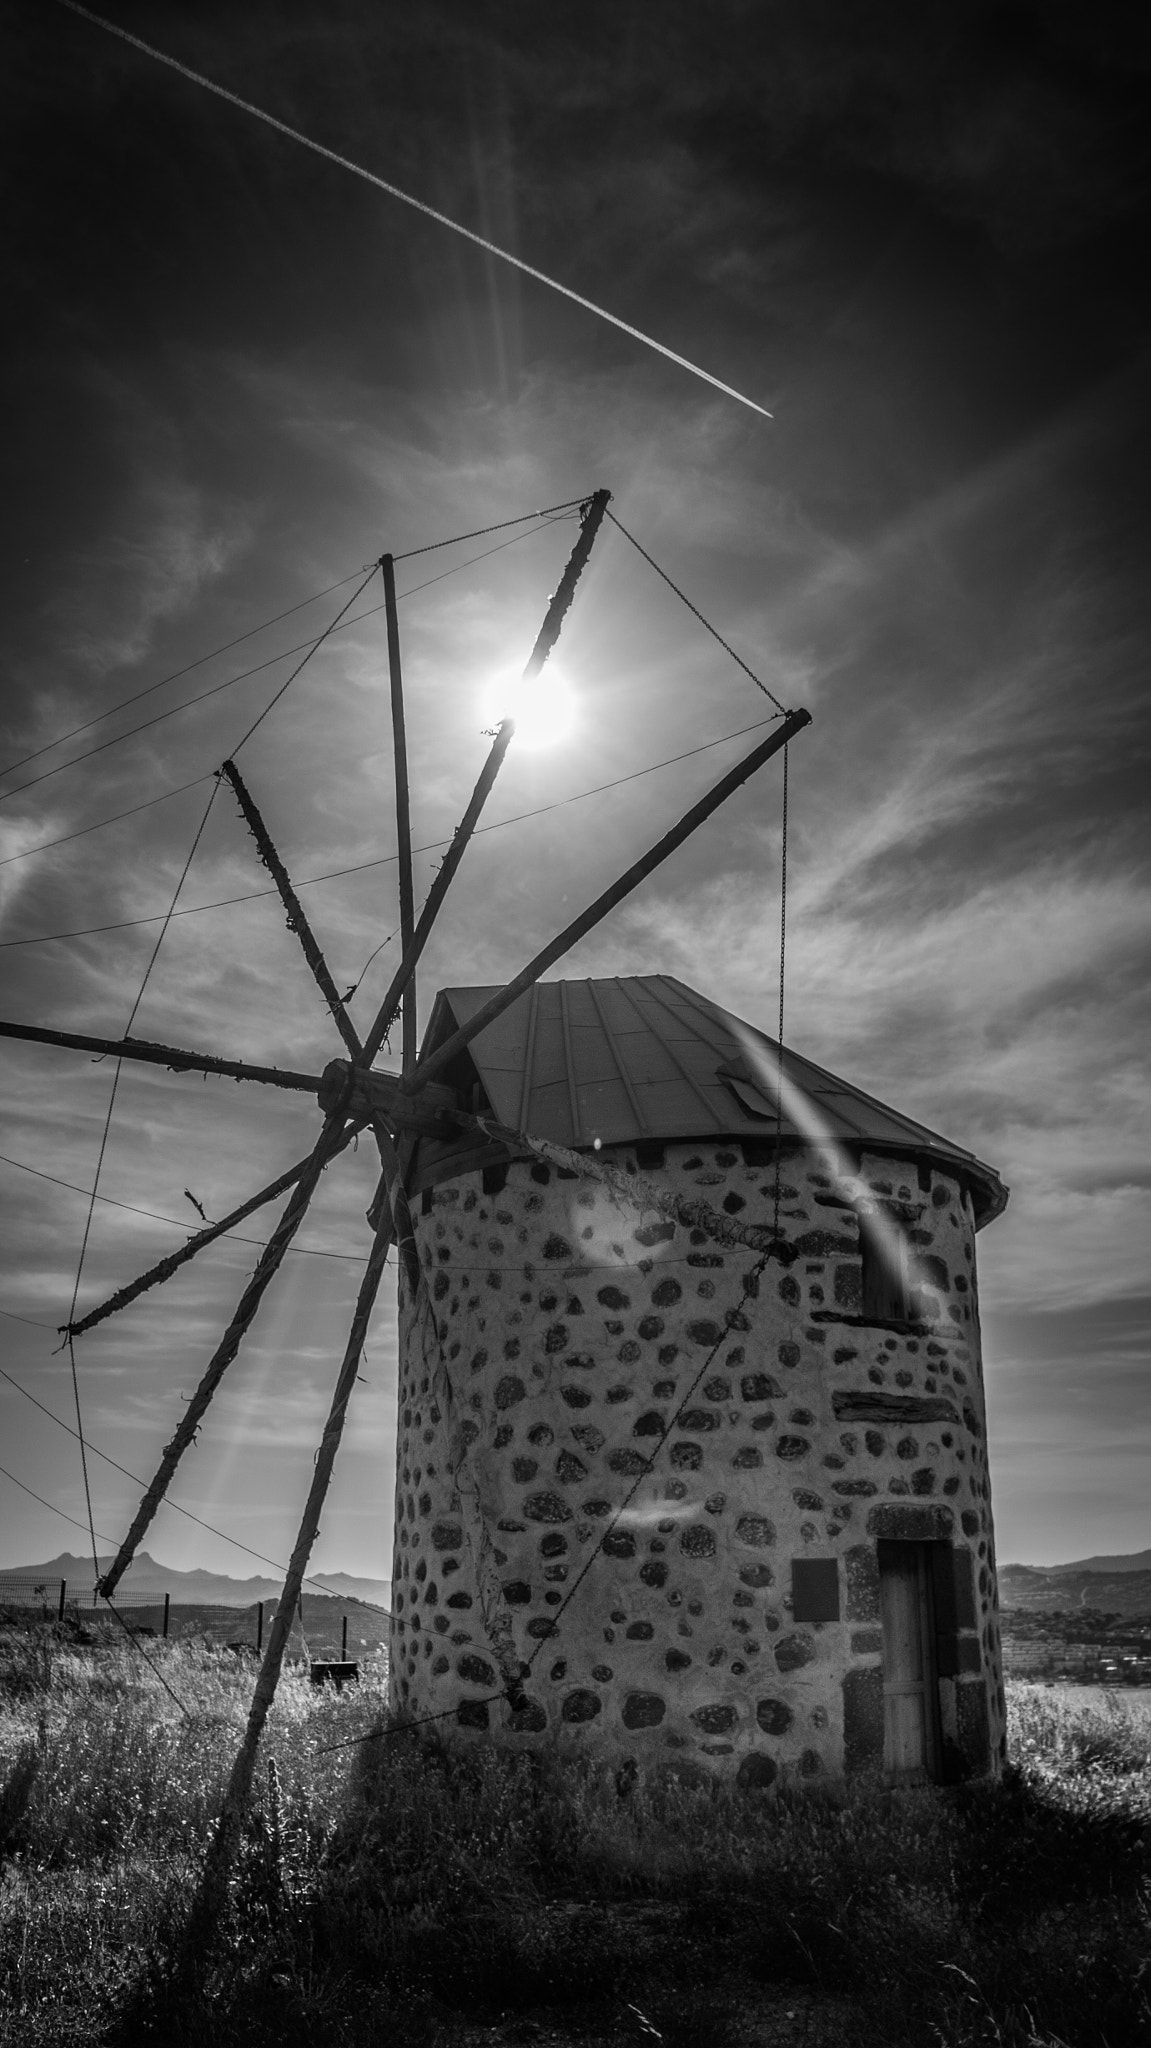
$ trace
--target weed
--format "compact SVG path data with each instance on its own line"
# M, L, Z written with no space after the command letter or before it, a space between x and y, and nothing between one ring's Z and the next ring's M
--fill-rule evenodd
M231 1886L223 1937L199 2002L173 1994L171 1968L243 1721L251 1675L226 1654L188 1641L152 1647L188 1712L181 1714L127 1645L70 1645L47 1634L42 1642L0 1641L0 2042L26 2048L246 2043L452 2048L486 2028L496 2040L551 2039L729 2048L763 2036L764 2012L778 2016L778 2040L831 2048L1128 2048L1151 2024L1146 1966L1151 1865L1151 1717L1132 1704L1019 1686L1010 1694L1014 1764L1003 1787L893 1796L876 1783L822 1796L750 1794L669 1774L619 1784L612 1769L556 1750L513 1754L477 1745L461 1751L398 1729L359 1746L332 1747L364 1731L378 1695L316 1695L299 1672L288 1673L268 1728L263 1769Z

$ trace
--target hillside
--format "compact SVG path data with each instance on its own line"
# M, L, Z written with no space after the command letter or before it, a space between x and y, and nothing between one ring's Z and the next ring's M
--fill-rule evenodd
M1006 1610L1046 1612L1086 1609L1132 1616L1151 1613L1151 1569L1129 1568L1125 1560L1105 1571L1078 1566L1047 1568L1007 1565L999 1570L1000 1605Z
M1114 1556L1100 1556L1074 1561L1060 1567L1047 1567L1046 1569L1080 1572L1091 1572L1126 1573L1151 1571L1151 1548L1136 1553Z

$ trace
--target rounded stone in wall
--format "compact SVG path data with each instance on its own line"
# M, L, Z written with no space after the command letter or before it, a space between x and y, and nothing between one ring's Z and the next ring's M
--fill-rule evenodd
M598 1695L586 1689L579 1689L566 1696L561 1711L563 1720L568 1723L585 1723L597 1717L601 1711L601 1701Z
M777 1439L775 1447L777 1456L786 1461L792 1461L804 1457L811 1447L809 1440L799 1435L784 1434Z
M523 1513L529 1520L542 1523L563 1523L572 1519L572 1510L559 1496L549 1492L541 1492L528 1496L523 1505Z
M714 1735L725 1733L734 1727L738 1719L737 1708L729 1702L716 1702L697 1709L691 1714L691 1721L705 1734Z
M610 1470L624 1477L638 1477L650 1468L650 1461L640 1452L627 1448L612 1451L607 1461Z
M513 1733L541 1733L547 1726L547 1715L542 1703L528 1696L523 1707L512 1712L508 1717L507 1726Z
M496 1677L496 1673L490 1662L478 1655L469 1653L460 1656L457 1660L457 1672L466 1682L483 1686L494 1686Z
M771 1585L775 1577L771 1567L765 1564L743 1565L739 1571L739 1578L742 1585L755 1588L763 1588Z
M761 1791L769 1789L775 1782L778 1776L778 1765L771 1757L761 1752L751 1752L743 1757L736 1774L736 1781L739 1787L746 1791Z
M631 1730L658 1726L666 1715L666 1701L655 1692L633 1691L626 1696L622 1711L623 1725Z
M816 1653L814 1644L809 1637L797 1635L782 1636L775 1646L775 1657L777 1666L781 1673L789 1673L808 1664L814 1660Z
M696 1320L687 1325L687 1335L692 1342L700 1347L709 1348L722 1342L724 1331L723 1326L711 1320Z
M670 1454L670 1462L675 1470L698 1470L703 1463L703 1451L701 1446L695 1443L683 1441L673 1445Z

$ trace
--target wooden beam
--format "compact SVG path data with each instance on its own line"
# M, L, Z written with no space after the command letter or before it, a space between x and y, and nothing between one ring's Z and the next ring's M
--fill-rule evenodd
M393 743L397 833L401 955L408 955L414 932L414 909L409 790L401 659L393 556L384 554L380 563L384 585ZM414 970L402 996L402 1067L405 1077L415 1070L417 1047L416 984Z
M27 1042L41 1043L163 1066L179 1072L192 1071L224 1078L251 1081L283 1089L315 1094L320 1086L320 1076L273 1067L260 1066L128 1037L117 1039L61 1031L0 1020L0 1036Z
M239 1845L243 1820L250 1797L260 1735L273 1702L289 1636L343 1430L349 1399L358 1373L369 1323L392 1238L392 1208L386 1197L379 1202L380 1215L315 1463L307 1498L255 1688L244 1737L232 1769L220 1818L206 1858L200 1891L193 1912L190 1935L204 1937L214 1930L226 1892L227 1878Z
M514 721L506 718L499 728L466 810L434 879L407 953L403 956L365 1043L363 1059L367 1062L374 1058L393 1023L397 1008L411 981L445 896L493 785L515 730Z
M307 1164L243 1292L239 1304L184 1413L110 1569L99 1581L98 1590L103 1598L110 1599L158 1509L182 1455L193 1440L222 1377L235 1358L263 1298L305 1214L324 1167L341 1148L344 1138L345 1117L341 1109L329 1116Z
M305 957L344 1042L354 1059L361 1051L359 1038L351 1022L322 952L261 814L234 761L224 760L220 772L230 782L255 841L261 860L274 880L287 914L287 928L299 938Z
M411 943L407 948L365 1042L363 1059L366 1065L375 1057L394 1019L396 1008L410 982L453 877L465 851L514 734L514 721L506 717L501 723L466 810L433 883ZM603 490L597 491L581 510L581 531L549 606L524 672L525 680L537 674L554 646L611 495Z
M611 497L610 491L600 488L580 508L581 531L549 606L524 672L524 681L530 680L538 674L557 641L564 618L573 600L577 583L588 558Z
M729 772L658 842L532 959L516 978L499 991L477 1013L420 1063L412 1082L401 1087L416 1089L446 1068L459 1052L534 984L542 974L593 928L686 840L743 783L812 720L805 709L788 714L781 726Z
M167 1256L132 1282L119 1289L100 1305L76 1321L60 1327L62 1336L75 1338L127 1306L145 1292L164 1282L210 1244L294 1185L308 1168L310 1154L218 1222L192 1235L180 1250ZM347 1144L362 1126L354 1122L347 1125L342 1144Z

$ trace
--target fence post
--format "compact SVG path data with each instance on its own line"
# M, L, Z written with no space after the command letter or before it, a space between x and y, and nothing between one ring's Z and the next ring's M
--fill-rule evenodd
M348 1617L345 1613L342 1619L342 1636L341 1661L347 1662Z
M163 1615L162 1634L165 1639L169 1636L170 1599L170 1593L165 1591L164 1598Z
M262 1649L264 1617L264 1603L261 1599L257 1604L257 1626L256 1649L258 1654Z
M63 1622L65 1614L65 1600L67 1580L61 1578L58 1607L58 1621Z

